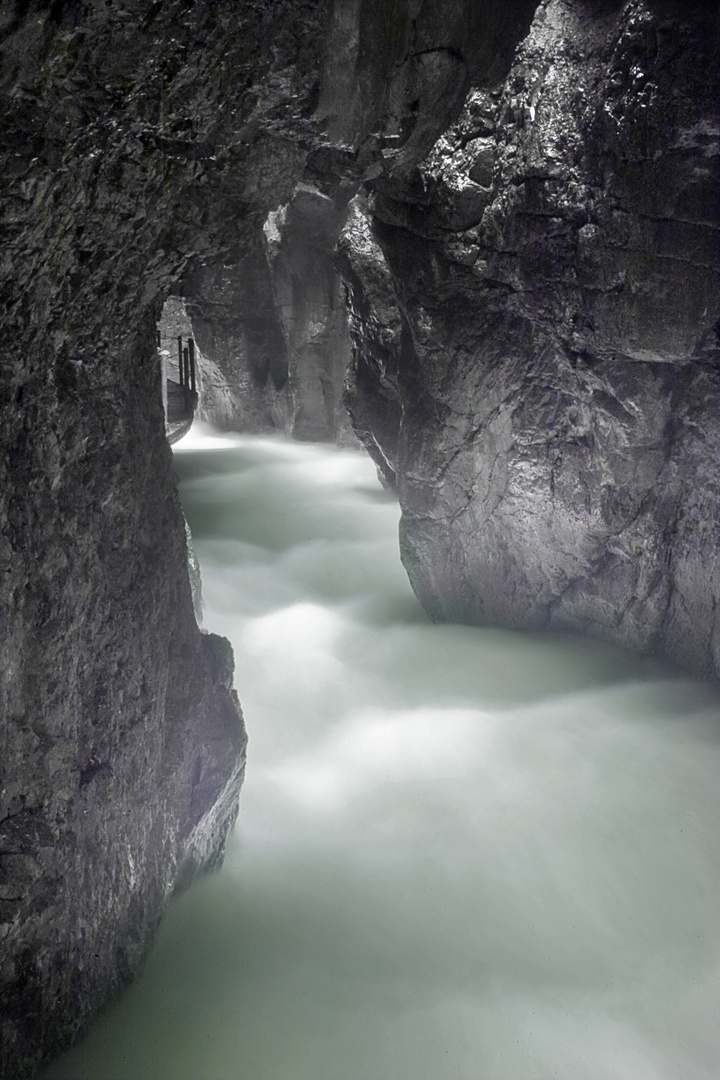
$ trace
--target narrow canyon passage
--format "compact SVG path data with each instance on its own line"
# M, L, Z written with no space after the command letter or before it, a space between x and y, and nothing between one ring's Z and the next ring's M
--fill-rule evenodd
M609 1080L712 1080L720 1073L718 956L720 703L715 689L593 641L430 624L413 596L397 555L397 504L379 487L371 461L357 451L215 433L198 426L175 448L182 498L202 568L205 626L233 640L238 688L251 739L240 817L222 872L197 884L173 904L143 975L80 1044L43 1073L45 1080Z

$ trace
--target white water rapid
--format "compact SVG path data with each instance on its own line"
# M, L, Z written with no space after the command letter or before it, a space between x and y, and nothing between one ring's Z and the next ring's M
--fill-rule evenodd
M397 554L397 505L378 485L372 463L361 452L214 433L201 427L175 447L182 497L202 568L206 627L231 638L237 657L236 682L250 734L248 769L239 821L223 869L174 901L143 975L79 1045L45 1072L45 1080L716 1080L720 1074L720 701L714 688L589 640L430 624L412 594Z

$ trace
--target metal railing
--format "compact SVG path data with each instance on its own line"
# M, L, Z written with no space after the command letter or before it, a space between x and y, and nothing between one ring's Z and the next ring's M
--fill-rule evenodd
M177 339L179 378L180 386L186 390L186 403L189 397L189 407L194 398L188 396L196 394L196 360L195 343L192 338L187 338L187 345L183 345L183 337L179 335Z
M162 348L163 340L167 341L158 328L157 335L157 345L161 363L161 373L163 404L166 424L178 421L184 416L192 416L197 400L197 357L194 339L190 338L185 339L179 334L175 340L177 344L177 380L174 371L170 372L167 351Z

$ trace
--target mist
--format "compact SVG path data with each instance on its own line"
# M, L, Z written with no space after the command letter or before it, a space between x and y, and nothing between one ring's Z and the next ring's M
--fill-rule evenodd
M378 483L372 461L358 451L225 434L197 425L174 449L184 508L202 570L204 626L231 639L236 653L236 682L250 734L248 768L238 823L223 869L173 902L144 973L80 1044L43 1073L47 1080L606 1080L714 1080L719 1074L719 829L720 702L716 689L655 661L643 660L591 639L432 624L420 609L398 559L398 503Z

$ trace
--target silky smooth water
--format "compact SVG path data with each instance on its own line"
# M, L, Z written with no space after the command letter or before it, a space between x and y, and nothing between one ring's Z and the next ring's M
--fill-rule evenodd
M397 554L397 505L378 485L371 462L359 452L212 433L207 427L193 432L175 448L182 495L203 571L205 626L230 637L237 653L236 681L250 733L248 770L239 820L223 869L174 901L144 974L80 1045L48 1069L45 1080L677 1080L716 1080L720 1074L720 854L719 846L720 701L712 688L593 641L430 624L412 595Z

